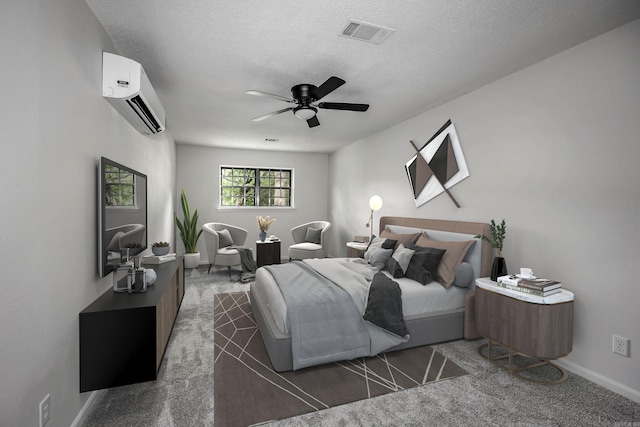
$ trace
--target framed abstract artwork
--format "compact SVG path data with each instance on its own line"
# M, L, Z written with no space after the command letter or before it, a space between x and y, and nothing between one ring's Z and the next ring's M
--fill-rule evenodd
M404 165L414 197L417 208L445 191L456 206L460 206L448 189L469 176L469 172L455 128L452 122L448 120L429 141L420 148L412 141L410 141L417 153Z

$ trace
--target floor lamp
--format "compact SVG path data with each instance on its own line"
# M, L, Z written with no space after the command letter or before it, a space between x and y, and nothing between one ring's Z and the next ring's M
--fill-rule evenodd
M372 239L373 233L373 225L374 227L373 219L374 211L380 210L383 204L381 197L377 195L373 195L369 200L369 204L371 211L370 217L368 222L366 225L367 228L370 228L370 237L369 241L373 240Z

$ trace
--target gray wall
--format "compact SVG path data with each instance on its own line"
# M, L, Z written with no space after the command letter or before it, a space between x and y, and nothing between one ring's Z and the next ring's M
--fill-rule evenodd
M152 138L141 136L101 97L102 50L116 51L84 0L47 1L25 0L5 2L0 19L2 68L0 112L0 127L3 139L0 161L2 243L0 247L1 295L0 301L0 426L38 426L38 406L47 393L51 395L51 427L72 425L90 394L79 394L79 372L78 313L112 285L111 278L97 278L97 164L102 155L148 175L149 240L173 240L174 229L171 220L174 210L175 190L175 145L169 133Z
M328 154L272 152L264 151L224 149L179 144L177 150L177 178L178 192L184 188L192 208L199 210L199 225L209 222L220 222L234 225L247 229L248 235L245 245L254 249L259 231L256 219L256 215L275 217L276 221L267 232L281 238L281 258L288 258L288 246L293 244L290 229L302 223L315 220L326 220L328 216L327 202L328 198ZM264 208L218 209L219 197L219 165L231 165L259 167L294 168L295 208ZM204 241L202 237L197 244L202 263L207 263L207 255ZM178 246L180 251L185 251L181 241Z
M640 402L640 311L637 307L640 297L636 276L638 260L637 241L640 234L640 169L637 164L640 157L640 20L627 25L493 83L339 151L330 157L331 220L336 224L332 251L336 254L346 254L344 244L355 234L367 234L364 225L369 214L368 198L375 193L382 197L385 206L375 215L393 215L487 222L505 218L508 226L504 254L511 273L522 267L531 267L537 275L560 280L575 294L574 350L562 363L570 369ZM449 118L454 122L471 175L451 190L462 206L459 210L444 193L416 209L403 167L414 151L408 140L425 142ZM631 358L612 353L612 333L631 339Z

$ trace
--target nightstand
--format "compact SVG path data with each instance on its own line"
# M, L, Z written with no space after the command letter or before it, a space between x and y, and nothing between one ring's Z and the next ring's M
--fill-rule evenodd
M541 383L562 383L569 377L566 370L550 361L569 354L572 349L574 294L564 289L560 293L544 298L502 288L488 278L476 279L475 304L475 319L478 332L488 339L488 343L481 345L478 349L478 353L499 367L516 376L529 381ZM521 373L545 365L553 366L562 376L556 380L537 380L521 375ZM514 357L522 357L530 363L523 365L514 365ZM508 352L497 356L493 356L494 347L501 347Z
M347 257L352 258L357 258L362 256L368 245L368 243L356 242L348 242L346 243L347 249Z
M280 264L281 260L281 243L278 239L278 241L267 240L263 241L256 241L257 251L256 258L257 256L257 266L258 268L265 265Z

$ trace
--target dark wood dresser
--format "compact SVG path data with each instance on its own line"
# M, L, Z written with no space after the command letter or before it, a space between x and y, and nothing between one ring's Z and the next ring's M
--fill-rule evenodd
M154 266L144 264L144 268L153 268L157 275L156 282L143 293L116 293L110 288L79 314L80 374L80 392L113 387L147 381L155 380L162 361L177 314L184 295L184 271L182 257L177 260Z

